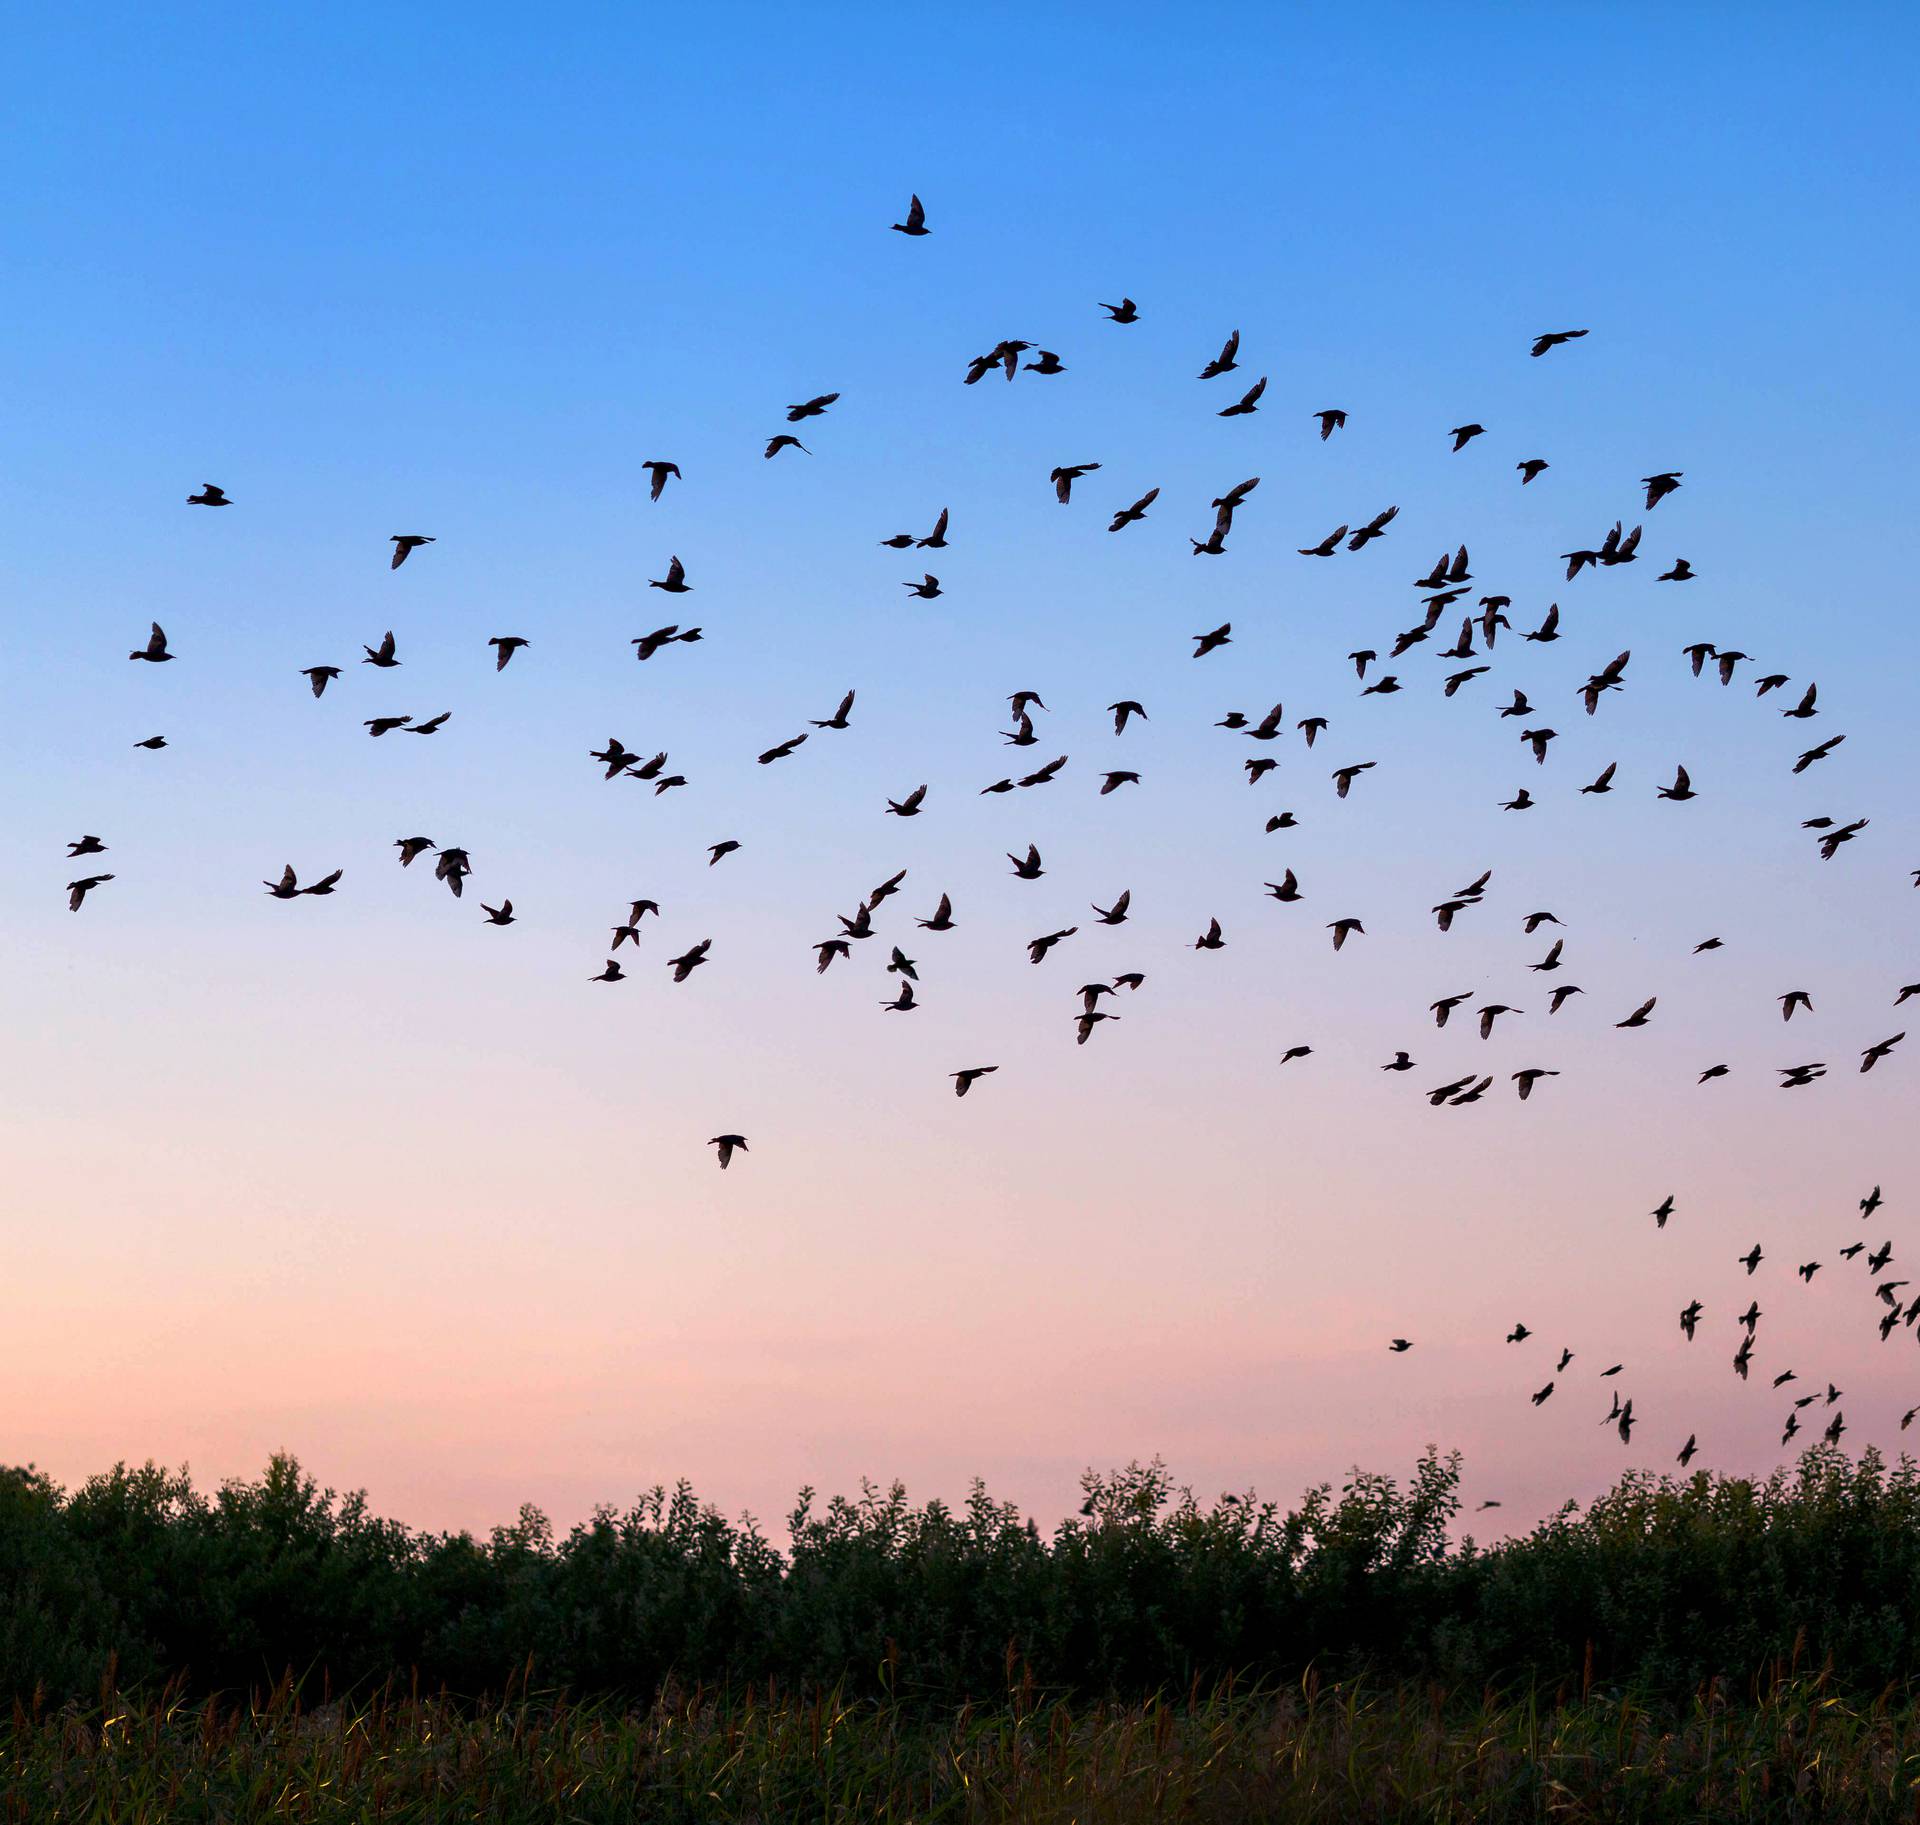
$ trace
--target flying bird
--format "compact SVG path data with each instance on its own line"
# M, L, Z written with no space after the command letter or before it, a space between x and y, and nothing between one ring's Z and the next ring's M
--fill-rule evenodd
M1240 332L1234 329L1227 338L1219 355L1209 360L1197 378L1204 380L1213 378L1233 370L1237 367L1236 355L1240 344Z
M827 719L813 719L812 726L818 729L844 730L850 726L849 719L856 695L855 690L848 690L843 697L833 715Z
M1398 514L1399 509L1397 504L1384 510L1354 532L1346 545L1349 551L1358 551L1367 544L1384 535L1387 526Z
M1077 927L1068 927L1029 941L1027 947L1030 963L1037 965L1043 961L1049 951L1077 931Z
M684 983L695 969L707 961L707 955L712 943L711 937L702 940L681 955L668 960L668 966L674 971L673 978L675 983Z
M1051 471L1049 479L1053 483L1058 501L1062 504L1069 504L1073 481L1101 468L1101 463L1094 462L1075 465L1057 466Z
M1871 1071L1875 1064L1886 1058L1905 1037L1904 1031L1870 1046L1863 1051L1860 1067L1861 1074Z
M1250 415L1258 410L1258 402L1268 385L1267 377L1263 376L1245 392L1237 402L1218 412L1218 416L1229 416Z
M1543 333L1536 336L1530 350L1530 355L1535 358L1542 356L1551 349L1585 336L1589 333L1585 328L1567 331Z
M171 661L175 656L167 648L167 638L158 621L152 623L149 637L144 647L131 651L128 656L129 660L162 663Z

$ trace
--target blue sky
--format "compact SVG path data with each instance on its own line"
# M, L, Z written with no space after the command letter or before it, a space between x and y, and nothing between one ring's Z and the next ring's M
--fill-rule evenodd
M1200 23L1132 7L934 13L346 7L291 14L113 9L10 26L0 522L8 632L0 747L15 787L4 910L15 1275L20 1361L76 1390L18 1450L69 1474L147 1452L236 1473L285 1443L419 1518L485 1519L531 1493L565 1509L677 1470L771 1510L796 1482L906 1471L944 1488L978 1468L1045 1509L1088 1460L1160 1450L1197 1476L1287 1485L1435 1437L1486 1451L1540 1508L1613 1472L1614 1459L1515 1453L1500 1350L1436 1367L1431 1407L1381 1426L1376 1336L1437 1283L1429 1330L1467 1335L1595 1276L1610 1319L1669 1303L1607 1233L1540 1234L1543 1201L1648 1208L1674 1179L1721 1210L1700 1274L1759 1207L1783 1233L1837 1176L1913 1165L1898 1074L1780 1099L1776 992L1816 988L1818 1057L1879 1039L1915 963L1911 588L1900 537L1913 467L1912 19L1869 7L1817 26L1794 9L1228 8ZM1596 1003L1661 991L1682 1016L1633 1055L1602 1019L1551 1040L1566 1094L1438 1130L1373 1071L1444 989L1514 987L1533 904L1565 907ZM1414 576L1461 539L1525 626L1557 598L1570 632L1445 703L1420 652L1400 698L1358 700L1344 653L1406 624ZM900 865L907 913L952 890L963 921L913 1023L879 1015L880 975L812 977L807 946ZM1018 944L1127 884L1139 922L1097 955L1149 970L1157 994L1081 1053L1064 1012L1093 951L1029 972ZM613 913L642 892L668 905L662 942L717 941L697 999L652 980L589 990ZM1678 647L1713 638L1822 685L1823 719L1801 726L1688 677ZM1042 734L1074 767L1050 792L982 800L1014 687L1046 697ZM1217 716L1279 700L1334 727L1251 792ZM1565 584L1554 557L1626 513L1661 563ZM387 848L414 831L473 848L479 873L460 909ZM1067 375L961 388L965 360L1007 334L1059 350ZM1487 865L1511 899L1440 952L1425 907ZM77 920L63 906L60 843L101 832L117 879ZM953 512L940 602L905 598L922 565L876 542ZM610 733L690 774L667 800L585 762ZM1518 783L1563 788L1619 758L1623 792L1513 817L1494 808ZM1523 681L1563 736L1538 775L1492 698ZM283 864L348 871L335 901L279 907L253 885ZM1294 549L1397 502L1390 538L1323 566ZM1226 559L1194 560L1214 493L1258 472ZM1870 842L1823 870L1795 823L1871 812ZM1568 688L1631 645L1631 689L1589 723ZM789 402L834 389L843 399L773 463L758 454ZM1768 1462L1772 1408L1728 1410L1722 1463ZM1277 932L1259 886L1293 862L1315 894L1309 919ZM995 1374L1039 1332L1054 1337L1056 1402ZM855 730L753 766L857 685ZM1671 1094L1723 1053L1748 1067L1708 1116ZM1186 1379L1161 1408L1134 1366L1158 1323ZM1004 1072L964 1106L904 1091L997 1056ZM1273 1375L1332 1404L1316 1432L1251 1393ZM718 1179L700 1141L734 1125L757 1136L751 1170ZM365 741L363 716L446 710L441 736ZM707 634L635 668L626 640L678 615ZM289 1323L338 1351L254 1378ZM1322 924L1363 913L1370 939L1330 968ZM463 1350L516 1373L462 1407ZM1217 392L1265 373L1261 413L1223 422ZM150 617L168 626L177 664L126 664ZM1055 873L1030 891L998 863L1031 839ZM1682 960L1720 925L1732 947L1709 987ZM677 552L696 590L671 608L644 584ZM1243 371L1202 388L1193 376L1236 326ZM1686 489L1638 516L1636 477L1673 466ZM1684 810L1650 797L1683 759L1707 796ZM1273 1060L1304 1036L1324 1069L1275 1084ZM1784 761L1844 727L1847 746L1801 780ZM379 676L354 659L391 626L406 664ZM1124 694L1153 718L1115 743L1101 706ZM1336 817L1326 770L1380 759ZM902 829L881 805L926 780L929 814ZM1111 510L1158 484L1151 518L1109 538ZM1235 645L1196 665L1187 637L1227 619ZM654 506L639 463L657 455L686 472ZM1590 338L1533 362L1533 333L1581 325ZM1096 800L1094 768L1124 764L1146 784ZM326 661L348 674L315 705L297 668ZM472 908L505 892L522 925L495 934ZM1047 470L1100 460L1062 509ZM1285 852L1258 825L1286 804L1304 825ZM89 1382L50 1340L100 1338ZM450 1389L409 1405L394 1378L436 1372ZM208 478L238 503L219 515L181 505ZM1678 592L1650 575L1683 552L1702 578ZM917 189L934 234L888 234ZM1322 446L1307 414L1335 404L1352 423ZM392 574L390 533L438 541ZM1143 321L1116 329L1094 306L1127 293ZM1490 432L1454 458L1444 430L1472 418ZM497 678L486 638L534 642ZM1181 952L1216 913L1231 949Z

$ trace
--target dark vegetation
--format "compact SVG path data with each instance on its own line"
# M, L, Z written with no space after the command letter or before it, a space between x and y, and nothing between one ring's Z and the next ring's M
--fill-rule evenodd
M1018 1820L1024 1825L1392 1825L1399 1821L1620 1825L1620 1821L1913 1821L1920 1792L1920 1714L1905 1702L1847 1700L1819 1677L1785 1677L1735 1701L1710 1688L1676 1709L1598 1693L1565 1701L1315 1681L1291 1689L1209 1691L1130 1703L1038 1698L1016 1686L991 1705L933 1709L822 1691L806 1698L677 1688L638 1708L523 1695L480 1709L402 1692L308 1708L285 1686L255 1705L118 1697L55 1713L0 1715L0 1819L7 1825L233 1825L256 1820L402 1825L975 1825Z
M679 1490L656 1490L624 1514L607 1509L560 1538L533 1508L487 1537L423 1534L369 1514L363 1497L322 1491L288 1457L208 1498L159 1468L116 1469L67 1494L32 1471L0 1471L0 1699L46 1710L99 1699L104 1687L191 1698L267 1692L289 1678L304 1705L389 1687L476 1700L514 1687L649 1705L665 1689L817 1695L910 1708L1006 1702L1010 1690L1082 1704L1211 1690L1225 1677L1273 1691L1301 1680L1430 1682L1456 1692L1534 1692L1553 1700L1625 1693L1682 1706L1716 1680L1739 1692L1790 1667L1820 1673L1832 1690L1867 1700L1920 1674L1920 1468L1821 1448L1764 1483L1698 1474L1683 1482L1631 1472L1592 1505L1487 1549L1456 1539L1458 1461L1428 1454L1407 1484L1359 1473L1341 1490L1313 1489L1293 1512L1248 1498L1201 1507L1156 1465L1086 1479L1090 1511L1045 1534L979 1487L959 1510L869 1487L858 1500L799 1498L785 1551Z

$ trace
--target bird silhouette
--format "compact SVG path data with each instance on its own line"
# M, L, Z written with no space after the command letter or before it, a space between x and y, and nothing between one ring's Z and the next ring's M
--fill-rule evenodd
M128 656L129 660L156 663L169 662L176 656L167 650L167 637L157 621L152 623L149 637L144 647L132 650Z
M1250 415L1258 410L1258 402L1268 384L1267 377L1263 376L1244 393L1238 401L1218 412L1219 417Z
M695 969L707 961L712 939L708 938L700 941L684 953L668 960L668 965L673 971L674 983L684 983Z
M844 730L850 726L849 718L855 701L856 694L855 690L847 690L831 718L813 720L812 727L819 729Z
M1099 469L1102 465L1097 462L1056 467L1050 473L1050 480L1054 487L1057 500L1062 504L1069 504L1072 485L1075 480Z
M1589 334L1585 328L1565 331L1543 333L1535 337L1529 353L1536 359L1552 349Z
M1237 367L1237 353L1240 343L1240 332L1235 330L1228 335L1219 355L1209 360L1197 378L1205 380L1233 370Z

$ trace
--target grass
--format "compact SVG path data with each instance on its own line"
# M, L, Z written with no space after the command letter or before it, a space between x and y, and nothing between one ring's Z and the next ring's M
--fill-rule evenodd
M1736 1700L1711 1686L1677 1709L1595 1692L1562 1702L1317 1681L1311 1674L1293 1688L1236 1692L1231 1684L1173 1699L1082 1704L1017 1688L995 1704L935 1712L882 1699L672 1690L643 1710L530 1694L479 1711L413 1691L303 1707L291 1682L252 1704L166 1695L43 1712L20 1706L0 1735L0 1817L9 1825L278 1820L450 1825L450 1821L782 1825L821 1821L1031 1821L1033 1825L1346 1821L1905 1820L1920 1818L1920 1710L1909 1693L1851 1703L1819 1676L1782 1678Z

